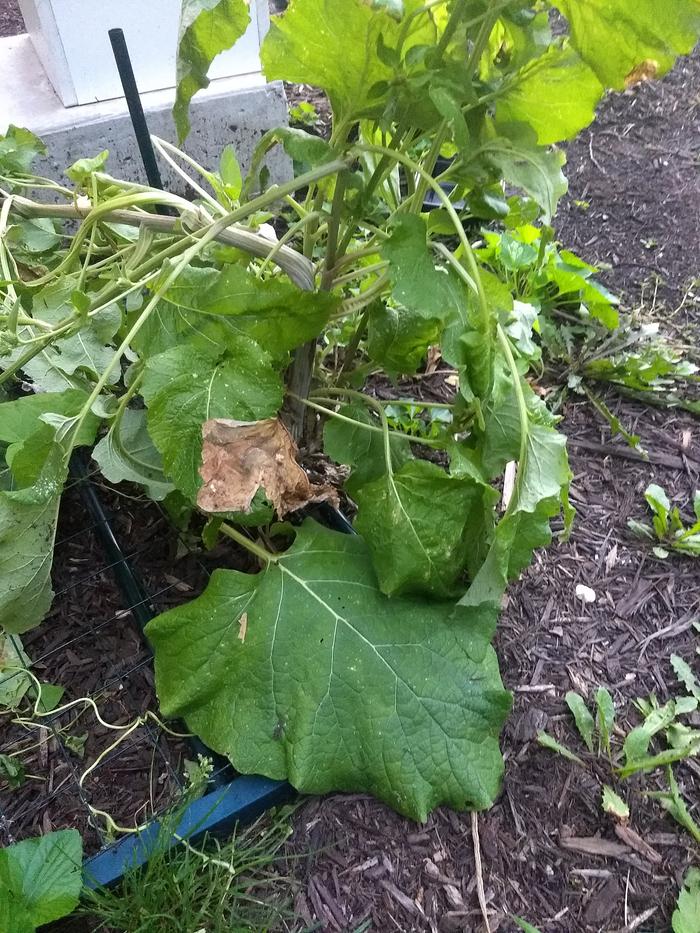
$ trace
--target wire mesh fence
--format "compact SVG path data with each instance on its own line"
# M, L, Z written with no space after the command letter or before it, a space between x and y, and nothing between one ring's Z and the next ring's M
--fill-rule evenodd
M3 713L0 719L0 751L16 778L0 782L0 845L54 829L74 827L82 833L86 853L94 852L111 840L110 820L120 828L137 827L172 803L182 790L184 760L207 751L198 742L169 735L151 718L128 733L108 728L105 724L127 727L148 712L157 713L152 659L141 629L149 617L202 591L218 555L204 560L187 533L177 529L164 508L126 493L99 485L99 479L77 462L61 503L53 569L54 602L44 623L21 639L31 670L41 682L63 689L56 712L33 718L28 691L18 711ZM220 785L233 775L226 761L216 759L212 782ZM81 702L62 712L61 706L88 697L95 706ZM10 677L27 678L21 671L2 680L6 688Z

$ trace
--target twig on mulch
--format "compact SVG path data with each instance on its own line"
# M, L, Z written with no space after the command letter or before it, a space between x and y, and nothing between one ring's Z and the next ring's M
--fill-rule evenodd
M671 469L686 470L686 461L700 469L700 462L687 456L683 458L661 453L649 452L645 456L632 449L594 442L579 438L568 438L568 445L607 456L614 456L624 459L651 463L667 467Z
M491 932L484 888L480 841L479 837L478 818L478 813L474 810L471 814L471 826L475 864L476 880L476 885L479 904L487 933Z

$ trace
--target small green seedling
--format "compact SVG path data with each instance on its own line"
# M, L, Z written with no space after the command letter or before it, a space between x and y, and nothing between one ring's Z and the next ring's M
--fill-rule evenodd
M567 692L565 700L572 713L578 731L589 752L594 753L595 740L597 736L597 750L598 756L604 751L611 760L610 736L615 724L615 716L614 703L608 690L602 686L597 690L595 700L596 714L594 719L582 696L574 691ZM583 761L574 753L545 732L540 732L537 737L539 744L583 766Z
M678 507L672 506L664 489L656 484L650 484L643 495L653 512L652 525L632 520L628 520L628 526L636 535L652 540L658 539L660 545L654 546L653 551L658 558L665 559L673 551L696 557L700 556L700 489L695 492L693 506L696 522L689 527L685 527L681 519Z
M289 114L291 123L301 124L305 126L314 126L318 119L318 113L314 105L305 101L303 101L290 108Z
M677 902L677 907L672 916L672 927L673 933L700 933L700 868L690 868L684 880Z
M518 927L527 933L542 933L538 928L521 918L517 916L512 916L512 920L515 922Z
M685 828L695 841L700 845L700 827L691 815L680 793L679 787L671 767L667 767L667 776L670 790L666 792L647 792L646 797L657 800L675 821Z
M689 811L681 793L671 767L675 763L696 755L700 752L700 730L685 722L684 718L696 712L700 704L700 685L689 665L677 655L672 655L671 663L679 682L685 689L685 694L674 698L660 706L655 696L637 699L635 705L644 720L626 735L621 748L612 748L611 737L615 730L615 712L611 694L604 688L598 688L595 699L595 718L582 696L571 690L564 697L572 713L576 727L589 753L600 756L604 751L617 778L624 779L641 772L649 773L664 766L667 770L669 791L647 792L646 796L657 801L696 841L700 842L700 828ZM602 809L618 821L625 821L630 817L627 805L609 785L602 787ZM545 732L540 732L537 738L539 744L581 767L587 766L580 756ZM665 747L658 751L650 750L654 739L663 738Z

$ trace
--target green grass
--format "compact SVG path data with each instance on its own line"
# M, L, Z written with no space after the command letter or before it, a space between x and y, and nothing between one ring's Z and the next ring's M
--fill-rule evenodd
M280 921L290 917L291 883L274 868L281 861L281 851L291 831L289 819L290 808L269 815L241 830L223 843L210 838L192 847L181 845L168 850L167 842L177 824L180 810L176 809L164 819L155 853L144 868L127 871L121 884L113 889L103 888L86 893L81 913L92 920L94 931L130 933L241 933L246 930L260 933L279 928Z

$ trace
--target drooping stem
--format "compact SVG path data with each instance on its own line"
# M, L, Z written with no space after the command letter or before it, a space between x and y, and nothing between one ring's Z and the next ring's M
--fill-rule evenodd
M384 427L368 424L350 417L325 406L338 404L338 400L327 399L322 396L313 394L311 398L301 400L304 405L317 411L322 414L364 430L384 435ZM387 423L387 429L390 437L398 437L414 443L442 450L442 443L418 436L408 435L402 432L390 430ZM369 397L359 393L365 402L370 402ZM322 391L329 392L328 388ZM324 401L326 405L319 404ZM375 411L380 412L376 407Z
M485 333L489 333L491 326L491 316L478 265L462 223L450 199L435 179L419 164L403 153L393 151L381 146L362 144L358 144L354 148L359 151L371 151L388 155L421 176L435 193L447 212L453 225L465 254L469 270L474 280L480 309L482 328Z

